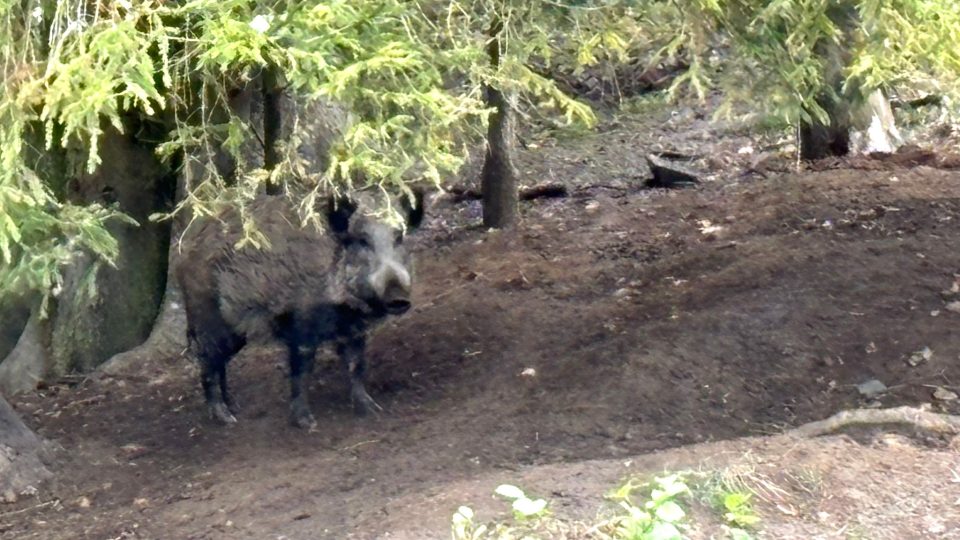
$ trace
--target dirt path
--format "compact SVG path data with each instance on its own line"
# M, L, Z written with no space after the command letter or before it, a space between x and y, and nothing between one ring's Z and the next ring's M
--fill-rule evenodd
M960 392L960 314L948 309L949 291L960 271L960 172L866 162L813 172L726 177L686 191L642 191L618 168L605 180L596 163L577 173L574 159L557 162L557 148L531 149L523 158L534 174L560 171L575 184L574 196L525 205L525 223L515 231L488 234L470 226L478 212L475 203L439 204L419 240L417 307L373 339L371 392L388 410L382 419L357 419L350 413L345 384L331 361L320 371L312 398L320 427L312 434L288 428L282 356L271 350L249 351L230 366L243 410L240 424L228 430L206 421L193 367L184 359L162 359L131 377L55 387L21 399L17 407L40 433L66 448L57 486L37 499L0 507L0 538L36 539L117 538L225 539L230 538L376 538L385 531L421 531L425 538L446 538L445 520L460 501L487 492L492 478L552 478L557 484L598 486L620 473L614 464L626 459L661 466L637 455L684 445L773 433L850 407L932 403L936 409L958 414L958 402L932 399L936 387ZM901 444L912 463L931 462L899 473L897 453L834 439L823 443L826 476L839 484L866 472L842 460L872 459L905 486L932 474L930 488L960 461L956 450L925 450ZM902 519L917 534L890 538L956 538L957 521L940 517L946 532L923 532L919 510ZM627 152L632 142L612 131L590 140L612 152ZM730 455L767 448L761 438L711 447ZM862 398L855 386L871 379L882 381L889 390L873 398ZM897 529L886 518L857 515L868 531ZM906 359L926 346L933 355L913 367ZM769 537L814 538L811 527ZM851 508L884 512L885 498ZM597 468L582 461L616 459ZM688 465L708 454L689 455Z

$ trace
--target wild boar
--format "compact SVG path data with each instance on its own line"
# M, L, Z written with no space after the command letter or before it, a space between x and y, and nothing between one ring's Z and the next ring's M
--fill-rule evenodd
M175 270L185 301L188 341L201 366L201 386L212 418L226 424L235 423L237 407L228 390L226 370L227 363L246 343L279 339L288 350L292 424L307 429L316 425L307 400L305 376L311 374L315 355L320 344L332 343L349 374L351 400L358 415L382 409L365 390L365 349L368 332L391 315L404 314L411 306L412 256L404 245L404 233L358 207L357 199L329 198L320 210L321 224L302 226L294 203L284 196L261 196L247 207L270 246L259 249L252 247L234 248L242 236L242 225L237 210L227 211L216 219L202 220L190 227L182 240L180 261ZM423 219L423 193L417 192L413 205L402 199L408 232L415 229Z

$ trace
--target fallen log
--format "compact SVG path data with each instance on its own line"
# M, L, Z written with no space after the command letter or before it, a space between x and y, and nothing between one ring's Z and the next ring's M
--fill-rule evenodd
M519 199L525 201L534 200L540 198L554 198L565 197L569 195L568 189L565 185L558 182L548 182L529 186L522 186L519 191ZM461 186L451 186L446 189L447 193L451 194L453 203L459 203L468 200L478 200L482 199L482 193L478 189Z

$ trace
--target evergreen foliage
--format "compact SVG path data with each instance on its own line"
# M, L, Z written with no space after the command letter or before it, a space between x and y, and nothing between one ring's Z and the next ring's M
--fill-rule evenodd
M689 88L702 96L711 88L722 87L731 104L748 99L757 114L776 115L791 123L824 116L823 92L851 95L880 87L896 91L920 88L954 98L960 66L960 5L948 0L559 0L536 2L520 0L355 0L251 2L242 0L0 0L0 53L3 62L0 99L0 292L8 295L30 290L55 293L62 284L61 269L82 248L110 264L119 248L105 227L109 221L127 219L117 209L98 204L78 205L64 200L62 168L42 166L42 155L58 154L78 172L93 171L100 162L99 143L106 129L124 130L124 115L135 114L163 127L166 134L156 145L160 156L199 160L221 146L235 157L239 166L234 182L220 177L211 162L185 168L188 192L184 202L197 216L216 212L225 204L244 204L269 182L301 188L304 221L310 221L316 196L341 189L369 189L383 194L408 193L410 182L436 182L461 167L470 145L481 143L488 111L482 89L489 84L510 95L515 111L552 110L568 121L594 122L590 107L562 93L544 71L552 67L575 71L599 61L619 62L637 51L654 60L684 55L691 66L671 91ZM325 171L309 175L298 159L296 133L281 146L282 162L268 171L244 162L242 148L258 141L257 129L227 108L229 91L258 78L266 69L277 74L284 91L300 100L322 100L348 112ZM851 54L842 68L844 87L835 90L824 79L830 60L819 54L824 43L837 43ZM485 49L493 23L500 24L500 65L491 67ZM848 29L834 14L853 11L856 24ZM397 211L385 204L380 212L388 219L397 219ZM247 241L257 243L256 227L250 226Z

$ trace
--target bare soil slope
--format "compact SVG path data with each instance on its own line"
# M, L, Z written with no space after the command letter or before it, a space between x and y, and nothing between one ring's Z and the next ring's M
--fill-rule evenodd
M956 448L926 449L909 444L862 446L843 438L802 443L793 451L785 443L739 437L769 434L852 407L932 403L937 410L960 413L957 401L933 399L935 390L960 391L960 317L950 292L960 271L960 172L927 166L869 159L823 164L805 171L741 175L714 170L715 180L684 191L642 190L637 180L646 174L636 160L647 148L614 127L571 148L545 144L527 150L522 161L532 179L569 181L573 195L524 204L524 224L514 231L490 233L476 229L477 203L439 202L416 243L419 254L417 307L373 338L371 394L388 410L380 419L356 419L350 411L344 380L333 361L320 365L312 400L320 428L309 434L288 427L283 355L268 349L247 351L229 367L243 410L240 424L230 430L214 426L205 418L194 366L184 358L160 359L128 376L54 387L21 399L16 407L40 433L64 446L58 483L35 499L0 506L0 538L36 539L117 538L447 538L446 523L456 506L488 493L496 479L525 478L541 489L609 488L629 458L638 467L694 466L714 455L756 454L779 467L792 463L822 471L823 492L851 497L848 482L861 481L861 502L797 505L797 515L768 515L771 538L843 537L843 523L860 523L870 538L958 538L956 490L946 472L960 470ZM905 513L881 494L912 487L937 493L932 526L920 510ZM709 441L733 441L670 453L683 459L637 458L640 454ZM874 378L887 385L886 393L864 398L855 386ZM829 535L817 512L843 516ZM933 353L915 365L907 361L926 346Z

